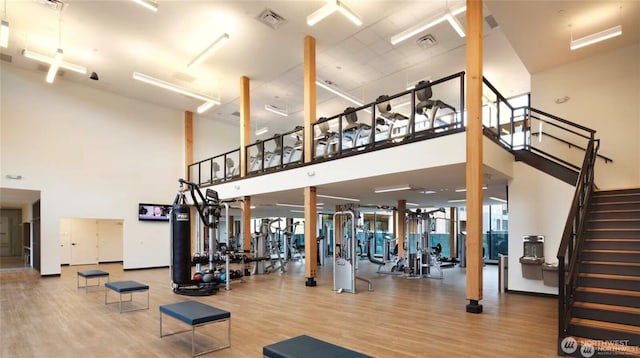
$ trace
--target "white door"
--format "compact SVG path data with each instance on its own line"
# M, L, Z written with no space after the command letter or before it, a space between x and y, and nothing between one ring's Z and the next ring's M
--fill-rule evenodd
M97 221L98 243L98 252L99 262L118 262L123 261L123 220L112 219L102 219Z
M93 219L72 219L71 230L71 265L98 264L98 248L97 225L97 220Z
M60 254L61 264L71 264L71 223L72 219L64 218L60 220Z

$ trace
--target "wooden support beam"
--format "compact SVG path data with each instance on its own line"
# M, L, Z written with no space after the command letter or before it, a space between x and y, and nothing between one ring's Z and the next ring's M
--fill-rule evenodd
M482 306L479 302L482 298L483 285L482 278L483 263L482 258L482 182L483 178L482 113L482 79L483 75L482 66L483 55L482 28L482 0L467 0L466 27L467 31L466 58L466 88L467 110L466 147L466 197L467 211L466 264L466 296L469 302L466 307L466 311L472 313L482 313Z
M250 81L248 77L242 76L240 79L240 176L245 177L247 167L246 146L249 145L251 129L250 112Z
M313 130L312 124L316 122L316 42L314 37L310 36L305 36L304 41L304 162L307 163L313 159Z
M449 236L450 247L449 258L457 258L457 236L458 232L456 222L457 224L457 208L451 206L449 209L450 214L449 227L450 238Z
M398 257L404 257L405 252L404 247L404 241L406 237L406 200L399 200L397 203L397 219L396 223L397 227L397 234L396 239L397 237L398 253Z
M307 187L304 189L305 211L304 235L305 247L305 275L307 279L305 286L314 287L318 284L315 280L317 274L317 244L316 239L317 229L317 210L316 206L317 202L316 187Z

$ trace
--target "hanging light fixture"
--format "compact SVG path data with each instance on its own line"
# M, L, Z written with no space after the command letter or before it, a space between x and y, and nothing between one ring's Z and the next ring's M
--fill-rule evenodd
M60 48L58 48L55 55L53 60L50 64L50 66L47 74L46 81L48 83L53 83L58 70L62 61L63 55L63 50Z
M452 9L448 9L429 18L397 34L391 37L390 41L393 46L426 30L435 26L447 20L461 37L465 36L462 24L454 17L466 11L466 4Z
M618 25L613 27L575 40L572 39L570 43L570 49L574 50L594 44L608 39L622 35L622 25Z
M219 37L189 63L187 67L193 67L197 66L203 62L216 51L224 45L229 39L229 34L225 33Z
M156 1L150 0L131 0L134 2L154 12L157 12L158 10L158 4Z
M221 104L218 99L199 93L190 90L150 76L137 72L133 72L132 78L139 81L149 84L187 96L192 98L201 100L207 102L212 102L217 105Z
M325 18L337 11L341 13L348 19L357 26L362 26L362 21L357 14L356 14L350 9L340 0L328 0L327 3L307 17L307 23L309 26L313 26Z
M9 23L6 19L7 17L6 4L7 0L4 0L4 8L3 17L0 23L0 47L5 48L9 47L8 46L9 34Z

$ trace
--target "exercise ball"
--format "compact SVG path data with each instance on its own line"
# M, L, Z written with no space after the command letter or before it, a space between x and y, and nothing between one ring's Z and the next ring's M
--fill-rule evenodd
M210 273L206 273L206 274L202 276L202 281L206 283L210 283L214 281L214 275Z

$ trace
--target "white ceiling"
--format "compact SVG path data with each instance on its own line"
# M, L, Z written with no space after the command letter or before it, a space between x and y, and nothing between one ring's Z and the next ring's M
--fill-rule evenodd
M395 46L389 42L392 36L446 8L462 2L442 0L343 0L363 19L363 25L358 27L336 12L312 27L306 26L306 17L322 6L324 1L159 1L159 11L154 13L128 0L67 0L62 12L50 10L49 0L6 0L6 16L11 28L9 48L2 50L4 67L9 55L13 66L42 73L43 82L48 67L20 55L24 48L52 57L59 46L64 50L64 61L84 66L99 75L99 81L90 80L87 76L65 71L56 81L70 81L182 111L194 111L201 102L133 80L132 73L136 71L221 99L222 104L205 113L203 117L238 125L239 118L232 113L239 111L239 82L242 75L251 79L251 118L254 128L268 126L271 130L263 138L292 129L303 122L303 39L305 35L314 36L317 46L317 78L334 82L340 88L366 103L383 94L392 94L405 90L408 84L424 78L436 79L465 69L465 39L459 37L446 21ZM484 75L506 96L527 93L530 88L530 74L640 41L640 6L638 1L509 1L487 0L483 16L493 15L499 26L493 29L484 21ZM622 22L623 36L577 51L569 51L570 22L576 38ZM318 87L318 116L331 116L352 104ZM223 33L229 33L230 41L199 67L189 70L186 64ZM277 31L255 19L266 9L270 9L287 20ZM438 42L436 46L424 50L415 41L425 34L432 34ZM284 118L263 110L266 104L289 108L291 116ZM337 188L319 188L338 195L343 191ZM378 178L383 181L398 182L409 178ZM463 13L457 17L463 25L466 19ZM502 194L505 183L503 179L498 185Z

